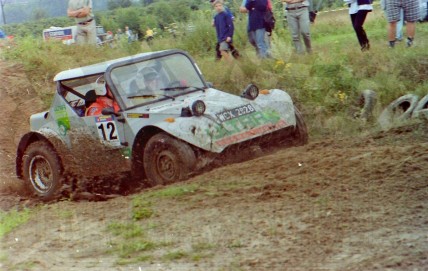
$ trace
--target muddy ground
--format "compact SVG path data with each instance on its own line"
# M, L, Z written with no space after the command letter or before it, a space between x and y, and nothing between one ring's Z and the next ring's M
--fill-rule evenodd
M0 105L2 116L0 120L0 209L5 210L30 208L32 215L29 221L2 238L0 245L0 270L413 270L428 270L428 130L426 122L394 128L388 131L366 130L354 136L332 136L322 139L311 139L307 146L280 150L252 160L215 169L169 188L176 188L183 193L169 196L158 188L138 190L127 196L113 196L110 200L97 201L65 199L47 204L38 203L21 193L22 183L14 176L15 153L18 140L28 128L28 115L43 110L43 103L35 94L35 87L28 82L21 66L0 61ZM137 252L124 254L125 243L133 243L137 238L125 238L111 231L112 224L135 225L144 231L144 240L153 245L146 249L140 248ZM157 197L148 197L153 215L146 219L132 220L136 198L147 195L162 195Z

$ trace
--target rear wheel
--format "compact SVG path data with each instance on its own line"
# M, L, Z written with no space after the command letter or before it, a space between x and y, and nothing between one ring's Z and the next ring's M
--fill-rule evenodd
M29 145L23 156L23 175L24 179L28 184L32 192L44 200L48 201L54 199L58 194L61 187L62 171L60 160L54 149L46 142L42 141L38 141Z
M196 164L196 160L195 153L189 145L170 136L165 133L161 132L150 138L144 151L143 160L144 169L147 177L148 186L163 185L183 180L187 178L194 168Z
M304 145L308 143L308 135L307 128L302 115L300 111L296 108L298 107L294 107L296 120L296 123L294 135L295 145L299 146Z

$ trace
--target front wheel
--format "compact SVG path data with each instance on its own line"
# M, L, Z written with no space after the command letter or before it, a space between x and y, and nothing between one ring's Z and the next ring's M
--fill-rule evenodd
M186 143L178 140L165 133L161 132L150 138L145 148L143 158L143 163L148 185L150 186L163 185L186 179L196 165L196 159L195 154L191 147Z
M29 186L32 192L44 200L48 201L54 199L57 195L61 187L62 173L62 169L60 160L54 149L46 142L42 141L38 141L29 145L24 154L23 159L23 174L24 180L31 186Z

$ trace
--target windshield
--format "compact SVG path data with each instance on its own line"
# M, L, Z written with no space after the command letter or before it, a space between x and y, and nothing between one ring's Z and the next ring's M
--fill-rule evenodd
M170 98L185 94L196 89L206 88L198 71L187 56L178 53L172 55L131 64L115 68L111 71L111 78L120 96L127 108L153 102L161 99Z

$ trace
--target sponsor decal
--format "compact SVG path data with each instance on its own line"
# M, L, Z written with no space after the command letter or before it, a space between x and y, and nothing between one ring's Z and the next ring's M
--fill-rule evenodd
M58 125L59 133L63 136L65 136L70 128L70 123L66 108L66 106L65 105L61 105L54 108L54 115Z
M95 120L97 123L102 122L108 122L113 121L113 119L112 115L108 115L110 116L99 116L95 117Z
M45 32L44 33L45 40L46 39L52 38L62 40L67 40L72 39L72 29L70 28L66 29L50 30L49 30Z
M137 113L127 113L127 117L130 118L149 118L149 114Z

